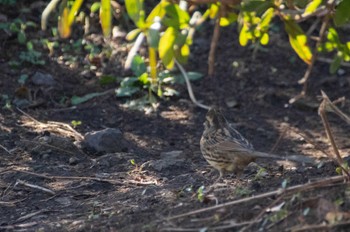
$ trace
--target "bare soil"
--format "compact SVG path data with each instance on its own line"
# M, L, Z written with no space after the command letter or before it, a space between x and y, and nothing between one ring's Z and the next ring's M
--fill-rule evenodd
M218 177L218 173L209 166L200 153L199 144L206 111L195 106L189 99L186 87L180 84L174 87L180 92L179 96L161 100L157 110L147 113L122 107L126 99L116 98L113 93L98 97L73 107L68 100L73 96L82 96L89 93L101 92L118 87L118 83L101 86L98 81L99 73L123 77L131 74L122 69L128 50L125 41L121 39L110 41L115 53L110 60L100 59L101 66L92 71L86 71L86 54L68 50L64 52L79 58L76 65L59 62L63 52L56 50L50 57L47 50L42 50L45 66L23 64L15 69L9 63L24 47L18 44L15 36L1 37L0 51L0 93L9 97L11 108L5 108L6 99L2 97L0 119L0 231L235 231L241 229L248 231L348 231L350 217L349 184L339 179L329 179L336 174L337 165L324 154L333 154L317 111L320 101L320 91L324 90L333 101L344 95L346 99L340 107L343 112L350 114L349 105L350 69L342 66L343 75L329 75L328 64L317 62L310 79L307 96L294 104L288 104L288 100L300 93L302 87L297 82L304 74L306 67L296 56L288 44L288 39L281 27L279 32L271 32L271 43L253 59L251 49L239 46L235 27L222 30L216 54L215 75L192 83L196 97L205 104L219 107L240 132L252 142L257 150L268 152L275 146L274 152L285 156L299 154L313 157L324 164L304 166L286 162L278 163L268 160L258 160L257 165L250 165L240 179L230 174L208 191ZM70 147L76 139L65 127L49 124L53 121L71 125L72 119L83 122L74 129L81 134L106 128L120 128L129 144L127 149L119 153L96 153L89 151L77 151ZM207 23L197 33L186 70L206 73L212 28L212 24ZM350 149L349 135L350 127L337 116L329 113L329 120L342 156L348 156ZM23 87L18 82L19 76L26 73L30 77L37 71L52 75L56 83L54 89L35 85L28 80ZM68 144L45 146L42 138L53 134L67 138ZM39 24L39 17L4 11L9 20L16 17L24 17ZM28 38L50 37L50 33L31 29ZM14 103L15 99L28 99L30 105L19 110ZM167 159L167 155L175 151L179 151L177 156ZM300 184L296 190L282 190ZM322 181L310 187L308 183ZM59 40L63 45L70 41ZM220 205L230 202L229 206Z

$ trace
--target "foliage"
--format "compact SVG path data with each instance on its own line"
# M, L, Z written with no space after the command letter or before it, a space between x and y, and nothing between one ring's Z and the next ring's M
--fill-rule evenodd
M187 62L195 30L207 19L216 20L219 27L236 26L239 32L239 42L242 47L251 44L256 47L268 45L270 41L271 29L276 23L278 19L283 23L284 29L288 36L291 47L303 62L312 67L318 53L331 54L333 57L329 72L334 73L342 63L350 61L350 42L343 42L339 35L338 28L350 22L350 1L344 0L331 0L327 1L317 0L302 1L298 0L282 0L200 1L206 8L193 6L190 8L200 10L189 11L189 4L196 4L196 1L189 2L182 0L177 2L162 0L147 14L143 0L125 0L124 3L127 14L136 27L127 34L126 39L130 41L136 41L130 52L125 66L133 69L135 76L126 78L117 91L117 96L131 96L138 92L141 87L149 90L148 101L153 102L151 95L161 96L162 72L158 73L161 69L156 67L159 59L166 69L170 71L174 69L176 61L183 64ZM71 35L71 27L84 0L67 0L61 2L58 21L58 27L61 37L66 38ZM104 35L109 36L112 23L111 15L112 7L109 0L102 0L92 4L90 9L91 13L100 10L100 20ZM131 65L141 58L136 56L138 50L145 38L148 46L148 64L142 62L142 74ZM46 18L47 12L52 12L58 0L52 0L43 13L42 27L46 29ZM304 21L313 23L307 33L305 29L308 25ZM320 34L315 33L318 26ZM145 72L148 65L149 72ZM210 47L215 50L215 45ZM215 62L212 58L209 62ZM213 40L212 44L218 42Z
M20 45L25 46L26 50L25 51L21 51L18 57L19 57L19 61L15 60L11 60L10 62L12 66L18 66L23 63L29 63L35 65L43 65L46 63L45 62L42 58L42 54L34 48L34 44L36 41L29 40L27 39L26 30L31 27L36 29L37 25L34 22L30 21L25 22L18 18L17 18L10 22L0 23L0 30L2 30L7 31L11 33L16 34L17 40L17 41Z
M133 57L131 68L135 76L129 77L124 78L120 83L120 87L116 89L116 96L121 97L142 96L129 102L125 106L136 108L142 108L148 104L156 104L158 98L170 97L171 96L178 95L178 92L169 86L171 84L178 83L183 84L183 78L170 72L166 70L159 72L158 78L156 83L153 82L147 70L146 64L141 56L137 55ZM194 72L190 72L189 75L191 81L199 80L203 75ZM109 77L105 77L102 82L113 80L113 78ZM143 92L147 92L146 96Z

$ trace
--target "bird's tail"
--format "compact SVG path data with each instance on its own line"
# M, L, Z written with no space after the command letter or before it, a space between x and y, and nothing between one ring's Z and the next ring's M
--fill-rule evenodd
M264 153L265 152L254 151L254 155L258 158L269 158L282 160L293 161L300 163L304 163L315 164L316 162L313 158L301 155L297 155L285 156L285 157L274 154Z

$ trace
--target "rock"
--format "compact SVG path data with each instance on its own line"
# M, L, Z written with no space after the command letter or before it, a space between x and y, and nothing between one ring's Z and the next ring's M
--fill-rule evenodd
M226 100L225 98L225 103L227 107L232 108L237 107L239 104L235 98L227 98Z
M69 160L69 165L74 165L78 164L79 160L75 157L70 157Z
M99 131L89 132L85 134L83 144L81 144L87 148L91 148L98 152L106 152L110 153L115 152L124 152L128 150L128 143L124 138L123 134L122 133L119 129L111 128L106 128L106 129Z
M47 74L40 72L36 72L31 78L32 83L39 86L52 86L56 85L56 81L54 79L51 74Z
M161 153L161 159L157 160L152 160L147 163L146 167L153 169L157 171L169 170L173 168L174 167L179 167L183 166L185 159L186 158L182 156L183 152L184 151L171 151L169 152L165 152Z

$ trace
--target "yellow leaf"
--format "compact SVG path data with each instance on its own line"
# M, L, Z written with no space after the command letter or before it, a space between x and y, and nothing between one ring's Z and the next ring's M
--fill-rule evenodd
M307 43L307 37L301 28L298 24L291 20L285 20L285 28L287 33L288 33L291 46L298 55L305 63L310 64L311 62L312 57L312 53L310 48Z
M69 12L68 17L68 25L71 26L74 21L75 17L81 6L83 2L83 0L75 0L72 6L72 7Z
M249 39L248 32L249 34L248 27L245 25L243 25L243 26L240 33L239 38L239 42L241 46L246 46L248 43Z
M268 33L264 33L261 38L260 41L261 44L263 45L267 45L269 40L269 36Z
M166 31L165 31L163 35L160 39L159 44L159 56L166 67L168 69L172 69L174 66L174 50L173 46L175 42L176 38L177 32L174 27L168 27Z
M126 40L131 41L135 39L139 34L139 33L142 31L138 28L135 29L130 31L126 36Z
M212 19L214 19L216 16L218 12L219 8L219 7L218 5L213 3L212 5L211 3L209 17Z
M65 7L62 12L62 13L59 18L58 23L58 30L61 38L67 38L69 37L71 33L71 29L69 24L68 21L68 15L69 11L67 7Z
M306 6L305 11L303 15L303 16L313 13L318 7L322 2L322 0L314 0L312 1Z
M100 21L103 33L105 37L106 37L110 36L111 30L111 23L112 19L111 8L111 4L110 0L101 0L100 15Z

